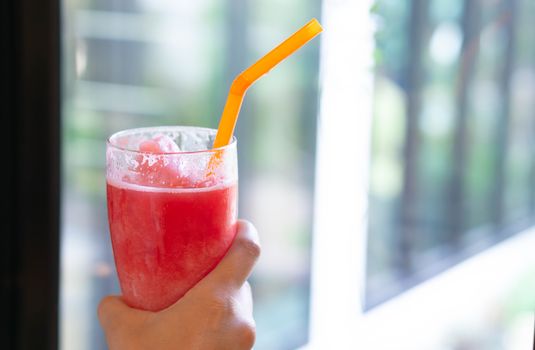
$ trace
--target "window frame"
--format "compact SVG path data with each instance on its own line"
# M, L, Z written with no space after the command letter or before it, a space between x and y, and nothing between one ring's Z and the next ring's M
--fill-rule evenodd
M60 13L59 0L30 1L26 0L9 0L2 2L1 15L3 28L1 36L3 77L2 102L6 131L2 138L2 148L9 163L3 166L7 181L3 198L4 216L0 247L2 254L2 268L0 275L2 282L0 344L11 349L57 349L58 340L59 223L60 143Z

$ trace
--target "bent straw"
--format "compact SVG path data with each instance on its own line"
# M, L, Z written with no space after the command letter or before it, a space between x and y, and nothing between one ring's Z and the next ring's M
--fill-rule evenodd
M236 124L243 99L248 88L257 80L269 71L287 57L292 54L321 32L323 30L317 19L313 19L300 29L236 77L231 85L229 93L220 121L213 148L218 148L227 145L231 140Z

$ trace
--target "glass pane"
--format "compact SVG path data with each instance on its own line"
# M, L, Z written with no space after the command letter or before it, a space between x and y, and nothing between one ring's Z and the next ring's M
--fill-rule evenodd
M391 253L395 248L398 217L403 180L403 165L402 152L405 136L407 104L405 67L409 59L407 33L405 29L409 23L410 9L408 2L383 0L375 2L374 13L379 26L376 35L376 59L374 103L374 115L372 135L372 153L370 171L369 222L368 258L367 269L368 281L367 285L369 289L380 290L374 286L383 286L395 278L394 257Z
M189 1L64 0L63 5L63 184L61 286L61 348L66 349L106 349L105 342L96 317L96 305L105 294L119 293L108 231L104 180L105 140L113 132L127 128L157 125L191 125L216 127L230 83L234 76L310 18L319 15L319 1L313 4L300 0L288 5L259 0L252 4L242 1L218 2L213 0ZM251 280L255 301L255 316L258 330L257 349L293 349L306 343L308 332L311 221L317 93L318 47L317 41L301 51L265 77L247 95L238 126L240 177L240 217L251 220L258 228L263 246L263 255Z
M495 0L465 1L438 0L401 2L388 0L376 0L373 13L377 23L374 103L367 268L366 303L370 307L409 288L477 252L533 223L535 178L534 116L535 86L535 36L529 28L535 9L531 1Z
M496 192L496 171L498 151L496 147L497 129L505 101L501 92L502 76L505 60L505 29L499 18L502 17L493 1L487 1L487 6L483 6L480 16L480 32L478 52L474 67L474 78L468 93L470 102L468 106L470 145L468 152L466 197L467 209L467 221L465 225L466 229L473 229L485 225L491 225L494 221L493 205Z
M511 115L508 152L507 156L506 175L507 191L505 195L505 201L506 221L513 222L528 218L530 209L532 211L533 189L535 181L534 175L535 153L535 140L534 136L535 130L535 32L531 29L533 25L533 16L535 12L535 5L533 1L524 0L518 2L518 9L517 28L515 34L515 65L511 78Z
M413 237L414 243L413 250L418 259L423 259L421 265L428 263L428 259L434 259L441 254L440 249L452 239L450 233L453 225L449 198L453 186L452 169L454 165L454 145L458 120L459 106L458 93L461 81L457 75L461 68L461 47L463 42L462 23L463 0L431 0L429 4L428 17L423 38L427 39L422 53L423 57L422 66L423 76L421 95L421 110L419 118L420 141L418 159L419 163L418 180L417 223Z

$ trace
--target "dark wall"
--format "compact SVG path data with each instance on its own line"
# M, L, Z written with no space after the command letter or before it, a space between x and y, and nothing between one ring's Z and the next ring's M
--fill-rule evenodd
M3 182L2 200L3 216L0 240L1 281L0 312L0 349L56 349L58 344L57 328L58 310L59 240L59 161L60 102L59 75L59 25L60 9L58 0L5 0L1 2L0 21L2 26L0 43L2 78L2 132L0 137L2 144L1 170Z

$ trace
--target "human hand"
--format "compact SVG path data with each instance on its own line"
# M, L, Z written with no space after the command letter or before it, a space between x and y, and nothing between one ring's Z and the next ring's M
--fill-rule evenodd
M148 349L169 350L173 349L202 350L222 350L226 349L239 350L249 350L253 347L255 339L255 324L252 314L252 300L250 287L247 280L260 254L257 231L251 223L239 220L237 236L228 252L215 269L170 307L158 312L143 311L131 308L125 304L119 296L107 296L101 302L98 309L98 316L105 333L108 345L110 350L143 350Z

